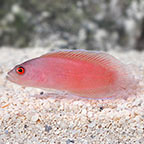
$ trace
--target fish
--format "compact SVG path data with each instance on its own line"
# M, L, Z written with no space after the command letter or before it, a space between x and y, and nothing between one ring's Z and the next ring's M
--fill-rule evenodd
M97 51L90 51L72 50L66 51L62 50L62 51L51 52L27 61L21 64L16 65L13 69L9 71L7 75L7 79L12 82L20 85L26 87L34 87L44 89L53 89L62 91L66 91L73 95L83 98L98 99L106 99L120 97L124 98L129 96L122 93L134 89L133 86L135 79L131 72L127 66L119 60L113 56L105 52Z

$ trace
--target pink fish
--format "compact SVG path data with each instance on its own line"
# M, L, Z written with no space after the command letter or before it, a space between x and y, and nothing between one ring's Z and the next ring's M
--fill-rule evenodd
M117 59L110 55L104 52L95 52L71 50L72 51L62 51L49 53L40 57L33 59L27 61L21 64L16 66L9 72L8 71L7 79L13 82L23 86L42 88L50 88L58 90L67 91L77 96L88 98L102 99L115 97L122 92L130 89L131 86L134 81L134 79L127 67L127 66L122 63ZM125 97L122 94L121 97Z

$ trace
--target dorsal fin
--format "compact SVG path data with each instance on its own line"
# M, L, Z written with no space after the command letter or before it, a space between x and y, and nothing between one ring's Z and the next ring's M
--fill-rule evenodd
M88 51L76 50L66 50L68 51L64 51L52 52L41 56L41 58L51 57L56 58L56 57L60 58L64 58L72 60L79 60L87 62L90 62L102 65L103 66L109 66L109 68L116 68L121 67L125 64L122 64L119 60L107 53L103 52Z

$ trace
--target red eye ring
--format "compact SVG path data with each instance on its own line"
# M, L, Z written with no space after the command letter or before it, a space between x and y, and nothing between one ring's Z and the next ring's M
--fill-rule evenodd
M24 74L25 70L23 67L18 67L16 70L17 73L21 75Z

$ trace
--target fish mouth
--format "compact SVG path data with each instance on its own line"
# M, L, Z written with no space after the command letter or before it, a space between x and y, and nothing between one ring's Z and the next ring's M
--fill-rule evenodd
M6 79L12 82L14 82L14 77L9 71L6 76Z

